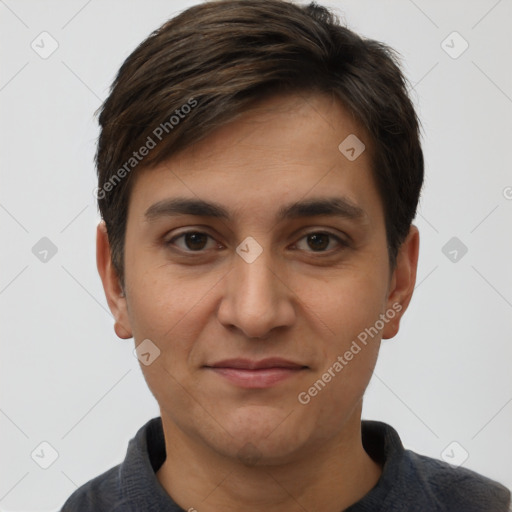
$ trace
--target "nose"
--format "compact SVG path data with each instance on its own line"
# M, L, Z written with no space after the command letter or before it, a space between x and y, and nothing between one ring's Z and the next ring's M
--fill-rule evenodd
M225 278L225 290L217 313L219 321L226 327L236 328L248 338L268 338L272 330L279 328L290 327L295 321L294 293L286 282L286 278L272 262L269 254L265 249L256 260L250 263L237 255L235 256L232 269Z

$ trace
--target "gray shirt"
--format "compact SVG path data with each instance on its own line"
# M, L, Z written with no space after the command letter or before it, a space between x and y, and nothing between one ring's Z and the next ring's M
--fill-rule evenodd
M397 433L391 426L381 422L362 420L362 437L364 448L371 457L383 467L382 475L375 487L360 500L344 512L429 512L433 511L460 512L509 512L510 502L510 491L500 484L465 468L456 468L444 462L405 450ZM161 418L154 418L141 428L129 444L125 460L119 465L88 482L73 493L60 512L184 512L163 489L156 477L156 473L166 458L165 444Z

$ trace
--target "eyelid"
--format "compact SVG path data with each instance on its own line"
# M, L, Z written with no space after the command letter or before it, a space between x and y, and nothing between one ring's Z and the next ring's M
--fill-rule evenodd
M306 237L313 234L322 234L327 235L336 240L336 241L341 248L345 248L350 246L350 241L345 239L341 236L325 228L308 228L308 231L303 231L296 235L300 237L291 246L295 246ZM168 240L164 244L176 247L174 243L176 240L191 233L205 235L217 243L217 245L224 246L220 242L203 227L196 229L190 229L177 233ZM198 255L203 254L207 251L203 249L196 251L184 249L177 247L177 250L187 254L194 254ZM304 251L314 254L329 254L338 250L340 250L340 247L323 251Z
M303 232L296 242L294 242L294 246L306 237L313 234L320 234L327 235L336 240L336 241L341 248L346 248L350 246L350 241L335 233L327 229L321 228L318 228L310 230ZM305 251L314 254L329 254L336 251L340 249L339 247L337 248L331 249L323 251Z
M212 240L218 245L223 245L215 239L216 238L203 228L198 229L188 229L173 235L169 240L164 239L165 245L173 246L179 251L189 254L201 254L205 252L204 249L197 251L189 250L180 248L176 246L174 242L178 239L187 235L188 234L198 234L205 235Z

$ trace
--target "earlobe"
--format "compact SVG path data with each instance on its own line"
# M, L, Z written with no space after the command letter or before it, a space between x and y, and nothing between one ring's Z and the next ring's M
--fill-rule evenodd
M397 316L396 316L386 324L383 330L382 339L390 339L394 337L395 337L399 330L401 315Z
M114 329L117 336L122 339L128 339L133 336L129 319L125 294L120 282L117 272L112 262L110 245L105 222L101 221L98 225L97 229L96 252L97 267L101 278L107 302L115 320Z
M382 339L388 339L393 337L398 333L401 318L408 306L412 297L415 288L417 268L419 253L419 232L416 226L411 225L408 236L399 248L396 265L391 279L386 308L390 318L383 330Z
M133 337L131 331L126 330L125 327L118 322L116 321L114 325L114 330L117 336L121 339L129 339Z

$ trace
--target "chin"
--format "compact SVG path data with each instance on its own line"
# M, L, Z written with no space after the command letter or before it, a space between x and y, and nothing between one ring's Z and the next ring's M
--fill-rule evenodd
M308 436L308 427L305 421L300 422L288 411L269 407L257 406L251 406L240 409L227 421L222 423L229 435L227 438L228 444L219 450L231 458L235 457L248 466L269 465L275 465L285 463L291 460L296 452L307 443L307 441L314 432L314 428L312 425Z

